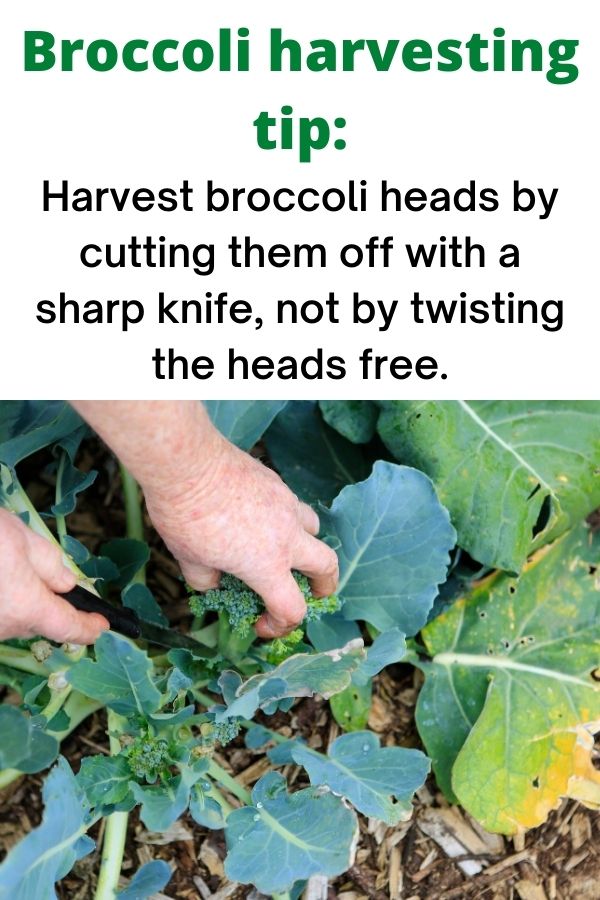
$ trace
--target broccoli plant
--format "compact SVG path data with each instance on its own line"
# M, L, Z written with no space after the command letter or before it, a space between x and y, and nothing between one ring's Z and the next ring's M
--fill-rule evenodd
M146 864L121 889L121 870L130 813L137 807L144 826L160 833L186 814L205 829L222 830L227 850L224 865L227 878L275 897L297 896L311 875L339 876L354 863L360 814L393 826L411 815L413 796L429 772L429 758L419 750L384 744L366 727L374 678L386 667L401 661L420 667L425 677L416 719L441 789L491 828L511 833L538 823L566 795L600 806L599 779L591 760L595 724L600 720L600 688L597 678L599 544L581 520L600 504L600 404L487 403L251 402L208 403L218 427L246 450L263 436L272 463L299 497L318 507L323 537L339 554L340 580L336 597L313 598L306 577L294 574L308 604L305 622L287 638L262 643L253 628L264 607L258 595L227 573L216 590L188 594L190 613L186 628L197 643L167 650L108 631L89 649L37 640L0 642L0 682L12 696L0 707L0 790L26 773L45 772L43 821L12 849L0 867L0 898L54 900L57 884L103 835L94 900L144 898L164 888L171 874L160 859ZM145 582L148 559L137 484L121 469L128 535L110 539L94 555L68 531L68 518L95 475L76 469L78 449L88 429L68 405L59 402L0 402L0 503L58 546L83 586L135 611L144 622L166 627L165 613ZM343 733L323 749L271 726L303 699L315 695L326 698ZM89 755L73 768L61 752L63 741L93 712L103 717L110 754ZM37 511L18 478L22 460L44 451L56 492L51 508ZM228 763L231 743L265 753L265 774L248 790ZM524 558L537 551L529 566L520 574Z

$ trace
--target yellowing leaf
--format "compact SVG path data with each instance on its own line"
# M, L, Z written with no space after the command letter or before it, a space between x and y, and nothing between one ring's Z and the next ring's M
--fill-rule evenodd
M580 526L537 555L518 580L499 574L489 577L426 628L423 634L430 662L419 662L427 677L417 708L418 725L439 780L448 795L459 802L489 830L510 834L539 825L564 797L574 797L594 806L600 805L600 774L592 767L593 734L600 731L600 684L593 676L600 663L600 589L596 569L600 561L600 535L593 536L585 526Z

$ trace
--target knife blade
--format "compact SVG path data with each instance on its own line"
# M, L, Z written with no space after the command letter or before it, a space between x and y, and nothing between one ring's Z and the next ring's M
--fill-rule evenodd
M173 629L161 627L144 621L139 618L135 611L126 607L117 607L102 598L95 595L80 586L76 586L72 591L62 595L72 606L80 611L102 614L108 621L111 629L125 636L135 640L142 639L154 644L168 648L177 648L188 649L194 652L196 656L206 659L215 658L218 654L216 649L209 647L191 637Z

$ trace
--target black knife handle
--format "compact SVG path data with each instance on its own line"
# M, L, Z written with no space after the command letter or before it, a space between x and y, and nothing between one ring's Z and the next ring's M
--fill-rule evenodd
M77 610L90 613L98 613L102 615L108 620L111 629L133 639L141 637L141 629L139 619L133 610L123 607L119 608L77 585L72 591L62 595Z

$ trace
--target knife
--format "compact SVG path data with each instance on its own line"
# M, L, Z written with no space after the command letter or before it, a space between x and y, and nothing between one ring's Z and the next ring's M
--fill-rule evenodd
M139 618L135 611L126 607L117 607L77 585L73 590L61 596L74 607L80 611L91 613L98 613L104 616L108 621L112 630L132 639L142 639L154 644L169 648L180 648L192 650L197 656L206 659L214 658L218 655L216 649L209 647L190 637L170 628L165 628L144 621Z

